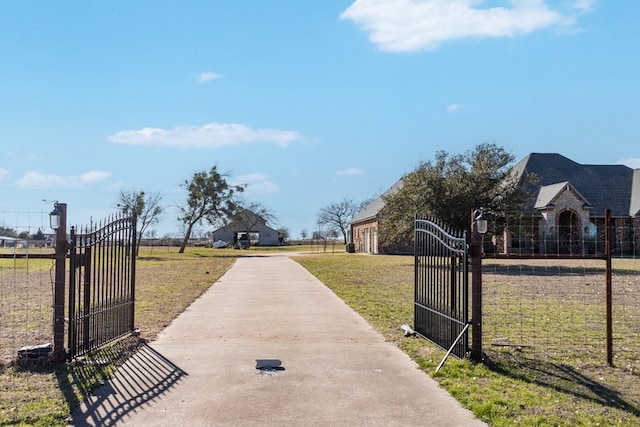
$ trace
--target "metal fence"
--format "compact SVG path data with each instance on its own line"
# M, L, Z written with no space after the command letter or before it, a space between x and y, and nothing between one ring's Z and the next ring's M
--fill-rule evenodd
M54 236L49 229L48 212L0 212L0 226L24 235L19 239L5 239L5 243L0 245L0 366L11 363L21 354L21 350L36 348L50 350L55 338L56 275L61 271L67 279L61 297L64 312L63 329L64 341L68 347L65 352L68 357L77 356L133 331L134 327L135 257L136 222L134 217L116 217L90 228L72 229L69 245L69 254L63 254L63 264L57 267ZM41 236L43 232L45 239L32 239L33 235Z
M640 367L640 262L638 258L635 226L632 222L611 220L608 231L611 257L607 258L606 221L594 221L588 230L563 230L552 238L539 230L550 230L555 224L547 224L538 216L490 216L489 231L485 237L483 267L483 335L484 349L490 358L493 352L509 352L519 356L582 364L610 364L637 372Z
M0 213L0 226L4 229L23 233L23 238L1 239L0 248L0 365L9 363L16 358L20 349L26 346L46 345L52 341L51 331L53 312L53 287L54 249L46 238L50 236L48 213L40 212L5 211ZM39 231L46 234L45 238L34 240L29 236L38 235Z
M468 350L467 330L468 326L468 258L466 234L448 230L432 218L417 216L414 225L415 235L414 255L415 259L414 302L414 328L417 333L446 350L451 349L453 354L459 358L464 358Z
M72 227L70 235L70 269L68 317L69 321L68 344L68 357L72 358L95 349L111 341L134 331L135 273L136 243L136 218L123 216L110 219L91 228L76 230Z

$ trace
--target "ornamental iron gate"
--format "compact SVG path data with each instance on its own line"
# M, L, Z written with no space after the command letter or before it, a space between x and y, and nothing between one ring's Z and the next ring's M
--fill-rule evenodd
M466 232L457 235L428 217L416 216L415 221L414 269L415 267L414 329L417 334L446 350L450 350L453 355L459 358L464 358L469 350L467 329L469 321L468 316L468 278L469 274L468 259L468 245Z
M71 359L86 353L134 331L135 270L136 248L136 216L123 216L110 219L108 224L100 224L76 231L72 226L70 233L70 245L69 249L70 269L68 304L68 348L67 357Z

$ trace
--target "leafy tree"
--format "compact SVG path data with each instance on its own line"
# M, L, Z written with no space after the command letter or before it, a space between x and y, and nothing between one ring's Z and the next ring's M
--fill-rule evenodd
M255 226L263 222L273 221L274 217L272 213L269 209L258 202L251 202L237 201L232 207L228 215L229 219L240 226L242 232L246 233L247 237L254 230ZM248 242L250 245L250 238Z
M14 237L14 238L18 236L17 232L13 229L2 226L0 226L0 236L9 237Z
M514 156L495 144L484 143L462 154L451 155L443 151L438 151L433 161L421 162L414 170L403 177L402 186L397 192L382 197L386 205L379 212L380 246L386 250L411 244L413 237L413 219L418 212L431 215L454 229L463 230L470 226L471 209L482 207L493 210L510 211L521 210L529 195L516 180L510 172Z
M39 227L38 231L31 236L32 239L38 241L47 239L46 238L46 237L42 230Z
M117 206L126 215L137 215L138 230L136 250L136 254L138 254L142 238L150 225L158 223L159 217L163 212L163 208L160 204L162 198L160 194L156 192L147 194L143 191L128 191L120 190Z
M328 231L334 231L337 236L338 231L341 233L345 244L347 243L347 234L348 224L351 219L360 209L362 204L356 204L353 200L345 199L340 202L335 202L321 209L318 215L317 221L318 225L327 227Z
M240 185L236 186L229 185L226 179L227 175L218 172L217 167L213 166L209 171L201 171L195 173L190 181L186 180L180 185L187 190L187 198L186 205L177 207L182 214L177 218L184 223L186 227L184 238L178 253L184 253L188 241L195 225L199 223L204 219L212 225L217 223L223 218L229 215L234 209L234 197L235 193L244 191L244 186Z

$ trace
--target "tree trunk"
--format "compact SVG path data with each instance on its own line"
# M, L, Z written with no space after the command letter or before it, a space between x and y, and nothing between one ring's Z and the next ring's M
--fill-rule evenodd
M178 253L182 254L183 253L184 253L186 247L192 231L193 225L194 224L189 224L187 230L185 234L185 236L181 245Z

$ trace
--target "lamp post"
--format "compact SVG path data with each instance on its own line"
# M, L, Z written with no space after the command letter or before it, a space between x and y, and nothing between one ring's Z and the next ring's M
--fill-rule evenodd
M55 231L57 231L61 224L63 214L59 207L58 201L54 203L54 209L49 213L50 221L50 228Z
M52 357L55 362L62 362L65 358L64 339L65 325L64 320L65 298L66 266L67 243L66 236L66 219L67 207L65 203L61 203L55 202L53 211L50 214L50 227L56 231L55 262L54 304L53 335L53 353Z
M472 343L471 356L473 360L480 361L483 359L482 340L482 247L483 235L487 232L488 222L482 208L471 211L471 235L470 252L471 262L472 284Z

